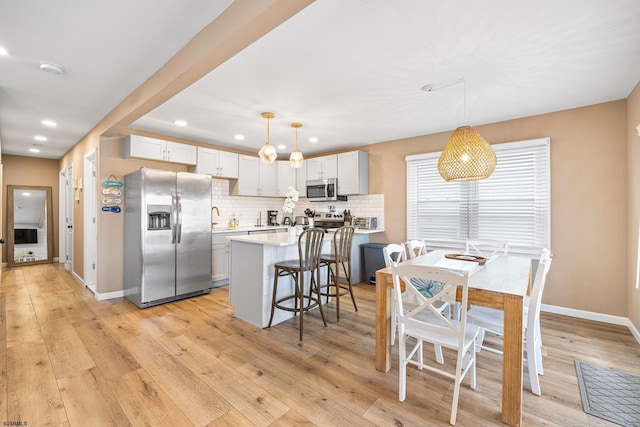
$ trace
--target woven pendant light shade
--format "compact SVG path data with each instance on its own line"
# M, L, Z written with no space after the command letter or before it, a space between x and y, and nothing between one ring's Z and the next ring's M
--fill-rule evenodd
M483 137L470 126L462 126L455 130L448 141L438 161L438 170L441 176L447 181L459 181L478 180L488 178L493 172L497 163L496 155L491 147L483 138Z

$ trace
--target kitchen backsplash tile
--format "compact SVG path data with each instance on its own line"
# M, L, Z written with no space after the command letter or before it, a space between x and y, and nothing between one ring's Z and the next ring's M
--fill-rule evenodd
M230 181L223 179L212 179L212 203L220 209L220 217L214 216L213 220L226 225L235 213L241 226L255 225L258 221L261 212L263 225L267 223L266 210L279 210L278 222L282 223L282 209L284 202L284 198L234 196L230 194ZM304 215L304 211L308 208L317 212L329 212L329 206L335 206L336 212L341 213L346 209L350 209L352 216L378 217L378 229L384 229L384 194L373 194L371 195L357 195L349 196L348 202L310 202L305 198L300 198L294 210L293 216Z

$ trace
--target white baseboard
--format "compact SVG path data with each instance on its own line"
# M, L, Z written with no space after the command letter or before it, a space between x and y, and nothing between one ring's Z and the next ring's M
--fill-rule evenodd
M638 343L640 343L640 332L631 321L629 318L627 326L630 330L632 334L635 338Z
M545 304L541 304L541 311L546 312L563 315L606 323L624 326L628 327L630 331L638 343L640 344L640 333L628 317L616 316L599 313L556 306Z
M85 286L83 278L82 278L75 273L76 272L71 272L72 277L73 277L80 283L84 286Z
M104 293L100 293L96 292L95 295L96 299L99 301L124 297L124 290L120 290L122 291L117 291Z

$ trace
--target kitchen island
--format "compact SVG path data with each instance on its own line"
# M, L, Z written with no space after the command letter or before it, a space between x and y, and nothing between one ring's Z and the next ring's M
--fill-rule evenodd
M234 308L234 315L239 318L263 328L268 326L271 307L274 272L274 264L281 261L298 258L297 238L290 241L288 233L277 233L246 235L237 235L226 237L230 242L230 269L229 288L230 302ZM369 235L372 231L367 230L361 231L357 230L353 238L352 259L353 284L358 283L361 277L360 264L360 245L369 241ZM294 290L293 280L285 278L279 282L278 297L292 294ZM280 310L276 310L272 324L276 324L293 317L293 313ZM333 233L327 233L323 242L322 253L331 253ZM326 267L321 273L321 280L326 283Z

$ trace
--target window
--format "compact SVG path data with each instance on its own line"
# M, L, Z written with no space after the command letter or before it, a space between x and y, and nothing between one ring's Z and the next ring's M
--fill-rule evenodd
M485 180L461 182L445 182L436 170L440 152L407 156L407 239L425 239L430 246L462 248L466 239L497 239L509 241L510 252L533 254L550 247L550 161L549 156L550 138L491 145L499 161L493 174Z

